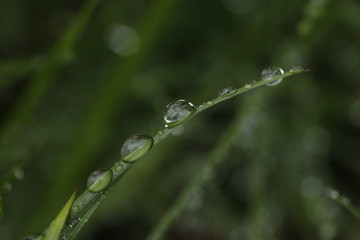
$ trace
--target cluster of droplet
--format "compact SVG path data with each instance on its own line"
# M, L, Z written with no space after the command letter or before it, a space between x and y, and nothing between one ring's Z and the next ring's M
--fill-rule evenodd
M133 163L151 149L154 143L154 138L150 136L141 134L137 134L126 139L121 148L121 160L126 163ZM179 99L168 104L165 108L164 116L165 128L169 129L177 126L190 118L195 113L197 108L191 103L183 99ZM93 172L88 179L88 190L92 192L99 192L104 190L112 181L113 173L111 169L100 169ZM268 80L284 73L283 69L276 67L271 67L263 70L262 73L262 80ZM236 93L237 89L231 86L223 89L218 93L218 97L222 98L230 96ZM268 82L267 86L274 86L280 83L283 78ZM113 172L121 172L122 168L122 164L118 163L113 168ZM304 68L297 66L291 69L290 72L297 72L304 71ZM211 100L200 105L199 108L214 105ZM164 130L160 130L155 133L159 136L164 135ZM253 86L250 84L246 84L243 88L249 89Z
M151 149L154 143L154 138L150 136L142 134L137 134L126 139L121 148L121 160L126 163L133 163ZM187 101L183 100L176 100L167 105L165 109L164 117L165 127L168 128L172 128L180 124L186 120L196 111L196 107L191 103ZM104 190L108 187L112 180L113 176L113 170L115 174L121 172L123 168L122 164L118 162L112 169L100 169L96 170L88 176L87 187L88 191L96 193ZM228 89L224 94L228 94L237 89ZM164 130L160 130L156 133L160 136L164 134ZM79 209L74 209L74 205L73 210L75 213Z
M154 138L150 136L141 134L137 134L126 139L121 148L121 160L126 163L133 163L151 149L154 143ZM195 113L197 108L191 103L185 100L179 99L168 104L165 109L164 116L165 128L169 129L177 126L190 118ZM87 190L94 193L104 191L111 182L113 178L113 173L120 173L123 169L123 165L119 162L114 165L113 169L105 169L105 168L96 170L89 175L87 182ZM267 80L279 75L284 74L284 71L278 67L270 67L262 71L262 80ZM218 97L222 98L230 96L237 92L237 88L229 86L223 89L218 93ZM26 240L41 239L43 235L41 234L34 234L23 239ZM277 79L266 84L269 86L274 86L280 83L283 79ZM290 72L299 72L304 71L304 68L297 66L291 69ZM80 220L79 218L75 218L68 226L72 229ZM213 101L208 101L199 106L199 108L213 105ZM75 205L71 208L73 213L79 211L79 206ZM156 134L161 137L164 133L164 130L159 130ZM246 84L243 88L251 88L252 84ZM103 193L100 197L106 197ZM62 237L66 238L66 234Z

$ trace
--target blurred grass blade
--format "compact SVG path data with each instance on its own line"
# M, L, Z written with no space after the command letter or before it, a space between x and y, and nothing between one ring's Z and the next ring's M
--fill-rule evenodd
M13 111L6 117L4 128L2 129L0 141L0 162L8 158L4 157L5 152L12 144L18 132L26 120L31 114L34 109L41 98L50 86L53 81L55 76L57 73L65 63L68 55L72 49L76 41L79 37L93 12L100 0L88 0L85 4L78 15L63 35L63 36L56 45L45 63L33 78L30 84L18 101Z
M327 189L325 193L326 195L326 196L335 201L346 209L354 216L358 219L360 220L360 208L359 208L351 203L351 200L347 197L340 194L337 190L333 189Z
M69 212L75 197L76 193L74 192L68 201L59 213L54 221L51 223L49 228L47 229L44 240L58 240L60 236L61 231L63 227Z
M35 56L17 59L6 60L0 61L0 87L1 89L13 84L17 82L22 79L22 78L31 74L35 71L39 69L39 67L43 65L45 62L46 58L40 55Z

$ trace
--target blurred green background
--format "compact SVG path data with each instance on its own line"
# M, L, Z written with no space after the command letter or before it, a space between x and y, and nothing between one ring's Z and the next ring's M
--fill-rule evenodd
M4 214L0 227L0 240L20 239L28 234L43 231L76 188L80 192L85 189L87 176L94 168L109 167L120 158L121 143L128 137L136 133L152 134L163 125L162 115L165 105L174 99L186 99L198 105L217 96L219 90L227 86L240 87L261 77L261 70L270 66L279 66L287 70L294 65L308 67L312 71L288 79L276 87L263 87L213 107L190 121L174 135L155 147L130 169L81 233L78 239L143 239L173 203L181 190L196 174L228 125L235 123L235 114L240 114L240 131L231 138L234 143L221 164L212 172L209 180L195 191L186 209L171 226L164 239L228 240L243 239L360 239L360 220L323 194L329 186L334 188L360 206L360 167L359 163L360 129L360 1L309 0L305 1L266 0L89 0L85 1L1 0L0 5L0 135L0 180Z

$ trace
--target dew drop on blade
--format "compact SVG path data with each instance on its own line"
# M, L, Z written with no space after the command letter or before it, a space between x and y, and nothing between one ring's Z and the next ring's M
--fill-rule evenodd
M262 71L262 80L267 80L272 78L278 75L280 75L284 74L284 70L278 67L269 67L271 68L267 68ZM265 85L269 86L275 86L279 84L282 80L282 77L281 79L275 80L270 82Z
M28 236L24 238L22 239L24 240L40 240L44 238L44 234L42 233L35 233L37 234L33 234Z
M292 73L296 73L305 71L305 68L301 66L293 66L289 71Z
M196 107L191 103L185 100L177 100L170 103L166 106L164 115L165 127L168 128L172 128L180 124L189 118L196 111Z
M90 192L98 192L103 190L108 186L112 179L112 171L109 169L100 169L96 170L89 175L87 182L87 187Z
M152 137L151 136L143 135L134 135L126 140L122 146L121 151L121 157L123 161L130 163L132 163L149 151L153 145L154 141Z
M218 97L222 97L229 96L235 94L237 89L234 87L227 87L223 89L219 92Z

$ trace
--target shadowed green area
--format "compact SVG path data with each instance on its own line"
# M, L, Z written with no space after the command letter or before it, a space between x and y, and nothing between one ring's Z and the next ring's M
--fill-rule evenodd
M262 87L217 105L190 120L137 161L108 196L80 233L77 239L145 239L178 199L180 193L203 167L210 153L223 144L231 144L221 162L208 173L209 178L183 203L185 207L166 228L164 239L292 239L357 239L360 234L359 221L352 213L358 214L356 206L360 206L360 194L356 184L360 179L358 148L360 133L360 34L360 4L351 0L340 1L320 0L296 1L234 0L173 0L45 1L5 0L0 2L0 101L2 144L0 164L1 192L4 215L0 229L0 240L20 239L25 235L43 231L76 188L80 193L85 190L87 177L94 169L111 167L120 157L121 145L128 137L137 134L153 135L164 127L163 116L165 106L173 100L184 99L197 106L216 97L221 89L228 86L241 87L259 78L263 69L276 65L287 71L294 65L301 65L312 70L272 87ZM339 204L323 194L331 186L352 201L350 206L342 197ZM234 121L240 123L239 130L221 138ZM352 207L349 212L340 205Z

